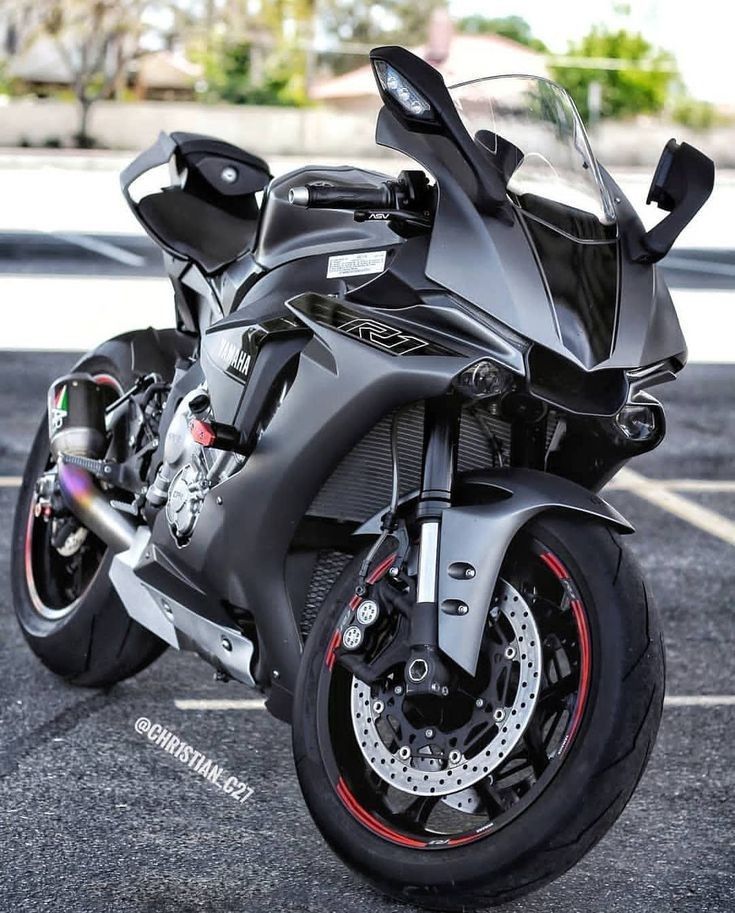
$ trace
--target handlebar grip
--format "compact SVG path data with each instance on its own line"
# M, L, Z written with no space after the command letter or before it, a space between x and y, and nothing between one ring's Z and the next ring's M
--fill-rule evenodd
M312 208L345 208L349 209L370 208L393 208L395 204L395 189L386 182L379 185L369 185L333 186L317 184L311 184L290 188L288 197L290 204Z

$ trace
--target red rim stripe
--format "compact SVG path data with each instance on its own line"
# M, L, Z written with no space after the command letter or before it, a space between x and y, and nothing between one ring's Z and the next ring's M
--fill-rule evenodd
M415 848L424 848L427 843L404 836L388 828L376 819L361 806L350 792L341 776L336 787L336 792L345 806L358 821L370 830L382 837L400 845Z
M578 696L569 729L559 750L558 755L563 754L571 744L579 727L585 709L589 688L591 669L591 650L589 629L583 604L579 598L573 598L571 604L579 637L580 655L580 678ZM539 556L561 582L570 581L570 575L565 567L557 557L548 551Z
M334 633L329 645L326 656L326 666L331 670L334 664L336 656L336 651L341 641L341 632L337 629Z

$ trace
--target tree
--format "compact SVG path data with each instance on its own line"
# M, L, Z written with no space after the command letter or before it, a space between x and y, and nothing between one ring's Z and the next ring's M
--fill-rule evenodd
M548 50L545 44L540 39L533 37L530 25L524 18L515 15L498 18L488 18L479 13L462 18L459 22L458 28L461 33L484 35L493 34L510 39L526 46L533 50L544 53Z
M422 44L427 38L429 22L433 11L446 5L446 0L424 0L420 3L410 0L381 0L377 4L366 0L321 0L319 7L319 17L322 31L342 44L353 44L359 47L359 56L364 58L366 48L384 44L398 44L413 46ZM329 54L330 67L336 74L355 67L357 54ZM364 61L357 59L358 64Z
M312 39L314 0L265 0L250 10L247 4L237 4L229 0L226 13L229 30L223 34L215 28L208 30L206 50L202 54L209 98L240 104L300 105L306 101L307 57L306 48Z
M141 19L148 4L143 0L40 0L34 7L34 16L38 26L31 36L31 41L43 37L51 39L66 69L79 106L78 130L75 138L79 146L86 147L93 145L88 126L90 110L97 100L111 96L133 61L144 53L140 43L141 36L148 30Z
M551 67L552 77L569 91L584 118L589 118L590 85L597 82L601 89L600 117L619 117L617 118L643 113L651 114L661 112L668 98L670 85L677 75L675 59L670 53L657 49L640 34L621 29L614 31L596 27L577 44L570 44L568 52L570 58L590 58L590 66L581 67L563 63ZM603 62L612 60L620 60L620 67L614 68L606 64L598 68L594 66L595 61Z

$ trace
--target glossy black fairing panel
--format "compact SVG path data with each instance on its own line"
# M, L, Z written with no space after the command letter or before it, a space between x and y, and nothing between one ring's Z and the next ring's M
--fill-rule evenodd
M561 232L534 218L526 217L525 222L531 240L535 248L551 295L563 345L587 368L592 368L609 358L613 347L617 313L618 291L618 241L583 242Z

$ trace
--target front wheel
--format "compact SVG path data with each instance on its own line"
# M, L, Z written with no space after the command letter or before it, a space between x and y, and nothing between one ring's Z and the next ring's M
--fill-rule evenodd
M293 732L297 773L308 806L325 839L349 866L386 894L441 910L479 908L512 900L546 884L570 868L603 836L627 804L645 767L657 734L664 692L664 655L658 617L638 566L614 532L597 521L550 516L529 525L516 537L506 558L491 606L475 677L452 666L448 694L411 696L405 680L405 615L386 592L389 559L373 569L363 624L356 624L362 601L353 597L360 555L337 582L307 641L297 688ZM370 685L358 677L354 658L346 662L342 639L349 627L363 632L358 648L347 652L381 673Z

